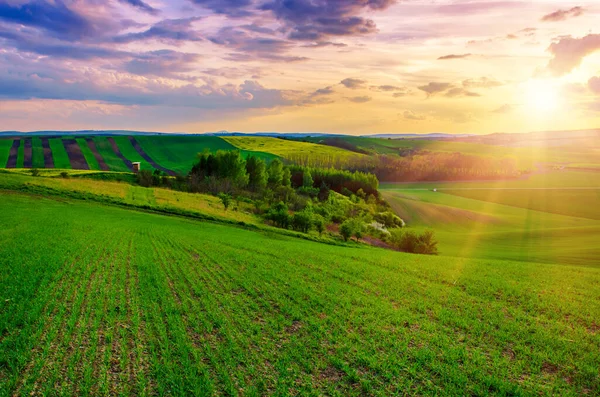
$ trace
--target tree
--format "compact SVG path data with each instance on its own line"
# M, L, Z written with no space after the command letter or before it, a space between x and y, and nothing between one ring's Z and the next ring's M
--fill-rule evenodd
M225 193L221 193L217 196L220 198L225 210L226 211L227 211L231 203L231 195Z
M348 219L341 224L339 230L341 235L344 239L344 241L347 241L354 233L354 222L350 219Z
M248 182L248 187L253 191L260 191L264 189L267 184L268 176L266 170L266 166L265 162L261 159L255 156L249 156L246 160L246 170L248 174L249 181Z
M309 188L313 187L314 182L310 171L309 169L305 169L303 173L303 177L302 184L303 187Z
M287 229L290 224L290 217L288 212L288 208L286 204L281 201L273 206L269 210L266 215L267 219L272 221L276 226Z
M313 224L315 228L319 234L320 235L324 232L325 228L325 221L324 217L318 214L314 214L313 217Z
M136 179L139 185L143 186L144 187L148 187L152 186L153 182L153 177L152 173L148 170L143 169L145 170L140 170L136 175Z
M40 173L39 169L35 168L34 168L30 170L31 174L31 175L35 177L40 175Z
M287 187L291 187L291 172L289 168L287 167L285 167L282 172L282 185Z
M294 230L300 231L307 234L310 230L312 225L312 211L308 210L302 210L304 211L296 212L294 215L291 222Z
M269 165L267 170L268 174L268 184L273 187L276 187L282 184L283 176L283 163L278 159L273 159Z

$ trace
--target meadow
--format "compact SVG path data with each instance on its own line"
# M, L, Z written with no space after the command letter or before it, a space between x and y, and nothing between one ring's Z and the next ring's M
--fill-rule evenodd
M411 228L434 228L439 241L441 254L463 257L477 257L596 266L600 265L600 248L597 243L600 237L600 174L592 172L554 172L535 175L528 179L508 181L482 182L408 184L382 184L382 193L397 214L403 217Z
M600 323L600 269L519 262L410 255L361 246L354 248L331 246L265 232L134 211L70 199L34 196L2 191L0 197L0 395L47 395L57 392L67 395L320 395L347 396L430 395L575 396L600 394Z

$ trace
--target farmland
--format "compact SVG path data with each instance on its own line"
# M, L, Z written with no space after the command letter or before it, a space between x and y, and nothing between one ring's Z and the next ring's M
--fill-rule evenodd
M589 172L555 172L536 175L526 180L462 183L415 184L383 184L383 194L396 212L402 215L410 226L417 228L434 227L440 241L441 254L465 257L481 257L597 266L600 262L600 249L597 242L600 237L600 174ZM430 191L435 187L437 192Z
M598 352L600 273L599 269L504 261L417 256L369 248L338 247L209 223L143 213L67 199L56 199L2 192L0 221L4 226L0 232L0 389L4 395L45 395L59 388L63 394L82 395L389 395L393 394L444 395L595 395L600 392Z

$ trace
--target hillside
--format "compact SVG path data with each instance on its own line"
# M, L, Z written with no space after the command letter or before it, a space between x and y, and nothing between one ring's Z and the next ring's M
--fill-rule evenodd
M600 306L597 301L600 272L596 269L501 261L414 256L371 248L344 248L213 224L143 213L67 199L0 193L0 224L5 225L0 233L0 389L3 395L47 394L59 387L64 394L199 395L386 395L406 393L417 395L593 395L599 393L598 363Z

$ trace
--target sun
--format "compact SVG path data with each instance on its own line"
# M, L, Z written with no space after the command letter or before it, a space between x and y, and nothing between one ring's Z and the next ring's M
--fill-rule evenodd
M547 80L530 80L525 83L523 92L525 105L532 110L541 113L546 113L554 111L558 109L560 105L560 97L558 88L554 82Z

